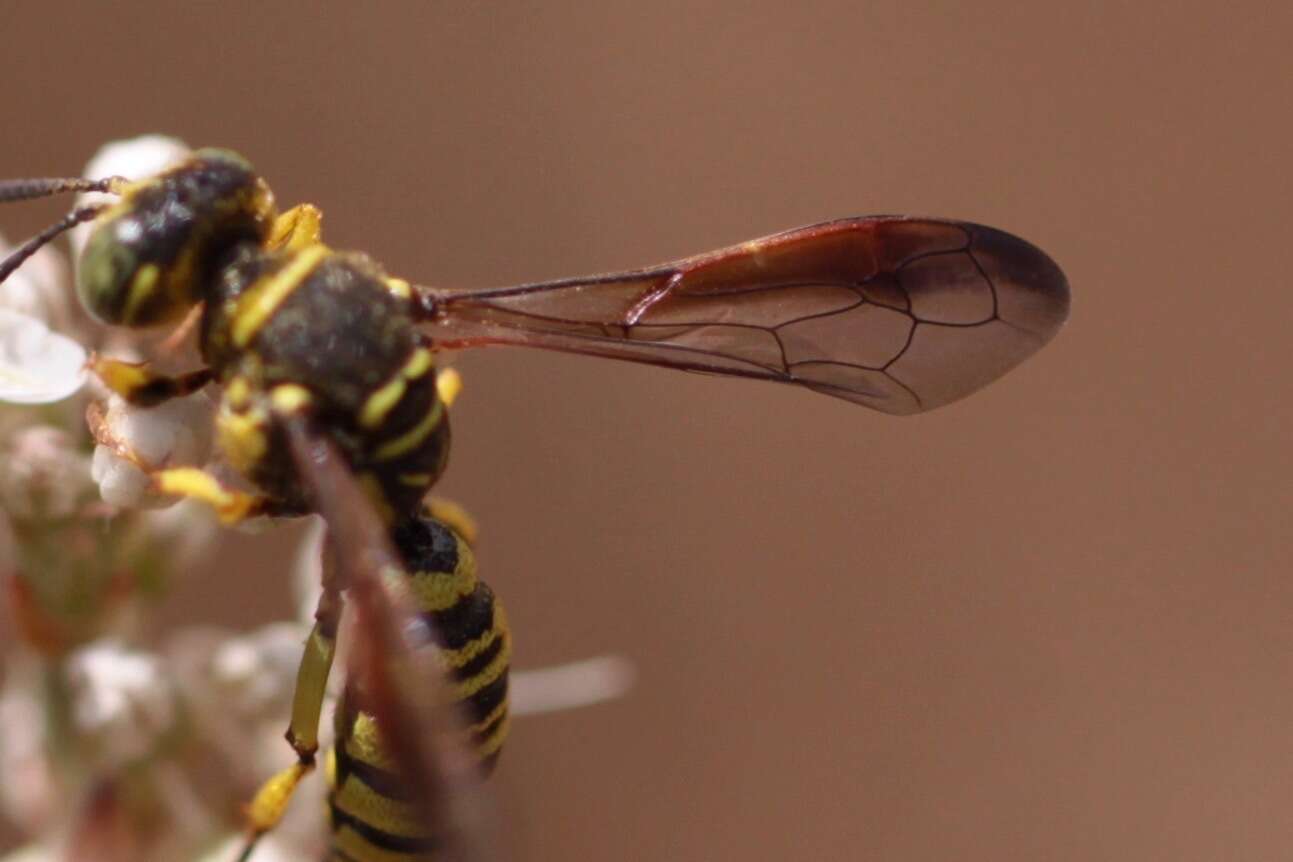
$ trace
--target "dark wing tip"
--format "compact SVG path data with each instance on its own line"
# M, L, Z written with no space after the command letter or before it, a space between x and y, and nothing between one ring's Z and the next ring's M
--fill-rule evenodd
M882 388L879 396L862 390L847 397L892 414L922 413L956 401L992 383L1042 348L1059 331L1067 316L1070 302L1068 282L1057 264L1036 246L1007 232L982 225L936 219L893 220L899 236L911 231L926 245L900 262L895 270L911 302L915 324L910 340L884 370L883 379L872 374L870 382ZM954 229L962 238L958 247L946 247L949 237L936 231Z
M1051 257L1032 243L999 229L981 225L968 225L971 233L971 252L998 288L999 315L1005 321L1030 332L1040 339L1038 347L1051 339L1067 319L1070 307L1070 288L1064 273Z

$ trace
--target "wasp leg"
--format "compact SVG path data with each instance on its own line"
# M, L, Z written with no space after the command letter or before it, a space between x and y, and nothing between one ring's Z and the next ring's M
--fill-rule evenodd
M321 229L322 213L318 208L310 204L301 204L278 216L273 225L266 245L271 249L298 250L321 242Z
M135 363L102 357L96 354L89 359L88 367L111 390L130 404L141 407L152 407L174 398L185 396L200 390L214 379L212 369L205 368L173 377L160 374L154 371L145 363Z
M478 522L467 510L455 501L437 497L426 498L424 505L425 514L446 525L456 533L470 546L475 547L479 531Z
M263 515L269 516L299 513L280 501L265 495L249 493L226 485L220 479L201 469L190 467L177 467L159 470L150 474L155 490L162 494L199 500L208 504L214 509L221 522L228 525L236 524L251 517Z
M437 373L436 380L437 394L447 407L451 407L463 390L463 382L460 374L455 368L444 368Z
M342 604L337 590L325 576L324 590L315 613L316 622L306 643L295 684L291 720L285 737L297 755L297 762L271 777L260 787L248 808L249 834L239 858L240 862L249 858L260 838L280 822L300 781L314 769L318 743L318 729L330 671L335 652L336 638Z

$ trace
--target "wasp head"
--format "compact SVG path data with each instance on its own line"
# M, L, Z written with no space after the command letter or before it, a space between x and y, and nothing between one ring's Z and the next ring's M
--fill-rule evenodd
M146 180L124 186L121 200L98 215L82 254L77 286L80 299L91 314L107 324L141 327L173 321L204 298L207 286L233 250L244 243L263 244L276 215L272 192L244 158L228 150L202 149L178 166Z

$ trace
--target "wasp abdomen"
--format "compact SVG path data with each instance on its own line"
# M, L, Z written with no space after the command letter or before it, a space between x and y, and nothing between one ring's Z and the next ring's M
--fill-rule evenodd
M507 681L512 642L503 610L490 588L477 578L474 557L467 543L451 529L427 516L409 519L392 531L392 540L406 566L412 592L422 614L434 625L440 654L449 676L452 694L462 706L471 736L470 743L486 773L493 767L506 736L508 724ZM350 681L335 711L336 745L328 763L330 786L329 807L333 833L333 857L361 862L387 862L395 853L415 860L429 856L437 844L411 800L395 763L384 746L374 716L364 708L362 681Z

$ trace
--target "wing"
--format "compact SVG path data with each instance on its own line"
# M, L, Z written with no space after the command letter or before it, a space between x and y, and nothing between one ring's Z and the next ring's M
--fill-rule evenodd
M1069 292L1064 274L1046 254L1024 240L993 228L950 220L878 216L838 220L792 230L709 253L635 271L468 292L419 287L433 337L441 347L456 348L496 344L534 347L641 362L697 372L754 378L798 385L895 414L917 413L950 403L990 383L1036 351L1056 333L1068 314Z
M432 659L430 650L409 648L435 639L403 590L407 579L386 577L403 566L385 528L339 452L327 439L313 432L305 416L282 417L297 470L313 504L328 526L328 541L356 618L348 631L350 647L347 670L363 679L365 698L380 722L384 741L426 823L430 824L438 842L437 858L452 862L493 862L502 858L493 828L496 817L489 793L483 787L476 760L464 749L465 723L449 708L442 668Z

